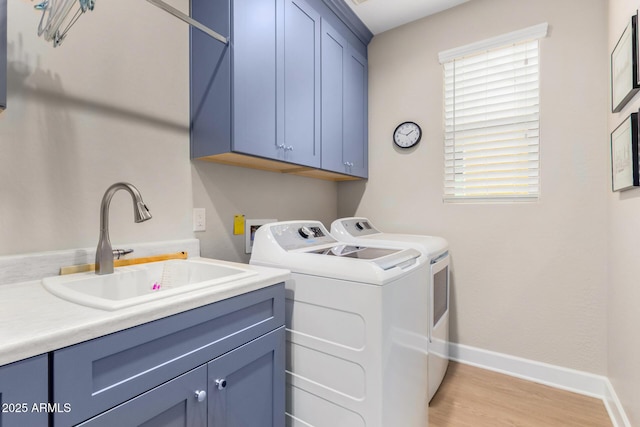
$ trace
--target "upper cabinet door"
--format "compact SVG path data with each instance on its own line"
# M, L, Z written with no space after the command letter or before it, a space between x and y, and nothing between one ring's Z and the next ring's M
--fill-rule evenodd
M345 129L344 136L344 160L349 163L349 174L362 177L367 177L368 167L368 66L367 59L350 46L346 62L344 86Z
M368 158L367 101L368 81L367 60L352 47L342 36L323 20L322 25L322 168L333 171L361 177L367 177Z
M276 141L276 117L277 35L276 30L279 0L238 0L233 2L233 24L232 39L233 71L232 75L233 95L233 150L270 158L277 158L278 152Z
M279 58L281 66L281 100L280 142L284 153L283 160L302 165L316 167L320 167L320 17L319 13L303 0L284 0L284 24L282 28L283 43Z
M344 118L344 73L348 52L348 42L323 19L322 24L322 43L321 52L322 74L321 96L322 100L322 117L321 121L322 141L322 157L321 168L342 173L347 172L347 162L344 157L343 148L345 127Z
M0 0L0 112L6 108L7 84L7 7L7 0Z

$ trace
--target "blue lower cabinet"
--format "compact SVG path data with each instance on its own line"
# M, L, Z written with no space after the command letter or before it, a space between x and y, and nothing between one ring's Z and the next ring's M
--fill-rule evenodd
M143 426L148 427L197 427L206 426L207 411L206 392L206 366L201 366L114 408L91 419L79 425L83 427Z
M0 367L0 427L39 427L48 425L48 413L52 409L48 404L48 363L46 355L41 355Z
M284 321L284 284L281 283L58 350L51 353L52 381L51 387L53 402L66 402L73 410L53 414L53 427L88 426L185 426L189 427L202 426L282 427L284 423ZM227 380L219 391L212 383L221 378Z
M284 402L285 398L284 357L285 328L282 327L270 333L210 362L208 368L209 426L240 427L283 427L285 423Z
M142 426L151 427L284 427L284 351L285 331L283 326L218 358L99 415L79 425L83 427Z

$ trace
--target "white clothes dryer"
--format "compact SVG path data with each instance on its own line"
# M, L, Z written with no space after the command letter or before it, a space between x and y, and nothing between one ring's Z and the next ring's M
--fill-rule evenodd
M287 372L287 426L300 427L423 427L428 421L427 378L428 295L422 279L429 268L428 258L416 249L396 249L375 245L366 246L345 244L334 239L319 221L288 221L263 225L256 232L250 264L285 268L291 271L291 279L286 282Z
M376 229L366 217L351 217L335 220L331 226L331 233L336 239L358 245L381 245L398 248L413 248L422 252L428 259L430 265L429 276L425 279L429 290L429 334L428 338L429 364L429 402L441 384L447 370L449 359L449 300L450 296L449 283L449 273L450 257L448 251L448 242L441 237L418 235L383 233Z

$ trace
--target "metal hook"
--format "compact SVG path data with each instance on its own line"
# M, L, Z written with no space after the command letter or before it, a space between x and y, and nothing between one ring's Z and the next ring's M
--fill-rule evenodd
M71 27L76 23L79 18L84 12L81 7L75 14L70 22L63 31L61 34L59 30L57 30L53 38L53 44L55 48L61 45Z
M34 10L35 9L43 12L42 13L38 26L38 32L37 30L38 37L42 35L48 26L51 16L51 9L53 5L47 0L45 0L40 3L34 6ZM45 25L45 17L48 13L48 18Z
M79 0L80 6L83 13L89 10L93 11L95 4L95 0Z
M46 10L49 4L48 0L41 1L43 2L34 5L34 9L39 10Z

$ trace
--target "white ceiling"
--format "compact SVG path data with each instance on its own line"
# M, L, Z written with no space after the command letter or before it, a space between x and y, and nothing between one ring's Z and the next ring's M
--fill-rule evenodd
M416 20L428 16L469 1L470 0L344 0L365 24L371 30L374 35Z

